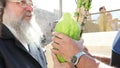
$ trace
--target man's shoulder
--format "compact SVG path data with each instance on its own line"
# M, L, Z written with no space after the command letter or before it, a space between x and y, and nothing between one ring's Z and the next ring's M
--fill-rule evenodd
M3 41L0 37L0 46L3 45Z
M5 46L5 40L1 38L0 39L0 49L1 49L5 48L6 44ZM6 39L6 41L7 41L7 40Z
M2 49L3 50L5 45L4 44L3 40L0 38L0 53Z

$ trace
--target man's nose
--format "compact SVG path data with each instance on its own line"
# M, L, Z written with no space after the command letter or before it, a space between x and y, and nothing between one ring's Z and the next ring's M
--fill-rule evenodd
M29 5L25 7L26 12L27 11L31 11L32 12L33 10L33 6Z

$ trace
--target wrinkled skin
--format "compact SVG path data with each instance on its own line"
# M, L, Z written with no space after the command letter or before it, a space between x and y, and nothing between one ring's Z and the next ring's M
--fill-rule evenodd
M52 49L52 52L56 54L59 54L66 59L66 61L70 62L72 56L81 51L85 48L84 47L82 44L81 39L80 41L76 41L65 35L61 33L55 32L53 33L52 44L53 48L57 48L59 50Z

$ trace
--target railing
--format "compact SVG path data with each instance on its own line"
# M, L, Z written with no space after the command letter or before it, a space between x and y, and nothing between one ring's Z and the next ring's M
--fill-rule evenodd
M88 20L88 22L86 23L84 32L99 32L99 28L98 28L98 18L100 16L100 12L92 13L90 14L90 20ZM112 23L112 26L114 26L115 29L111 29L111 31L116 31L120 29L120 9L111 10L106 12L110 12L112 16L112 20L117 20L117 22L116 23ZM91 20L91 21L90 20ZM116 25L116 26L115 26Z

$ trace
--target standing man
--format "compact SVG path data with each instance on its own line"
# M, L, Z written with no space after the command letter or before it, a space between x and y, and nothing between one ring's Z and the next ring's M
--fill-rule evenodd
M98 21L99 31L110 31L111 29L110 23L112 22L109 22L108 15L109 14L111 13L106 12L106 8L103 6L99 8L100 13L100 17L99 15Z
M32 0L0 0L0 19L1 17L0 26L0 44L0 68L47 68L47 64L45 56L43 50L42 50L39 42L41 37L43 36L41 32L38 28L37 26L33 26L32 24L36 24L35 22L31 22L32 14L33 10L32 6L33 6Z

